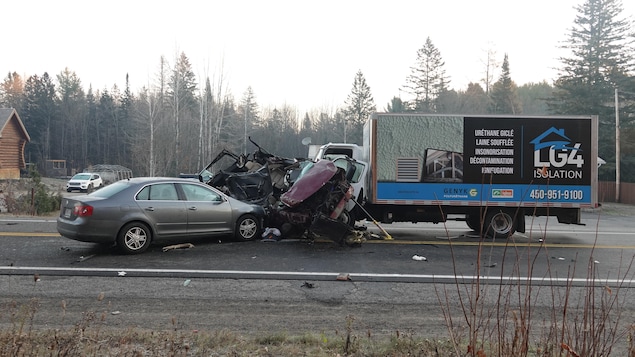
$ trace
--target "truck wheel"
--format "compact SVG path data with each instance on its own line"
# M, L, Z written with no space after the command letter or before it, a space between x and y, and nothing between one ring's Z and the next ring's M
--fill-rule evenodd
M507 238L514 234L516 230L516 223L514 219L513 215L506 211L498 209L492 211L487 214L485 222L485 227L484 231L486 236L492 238Z

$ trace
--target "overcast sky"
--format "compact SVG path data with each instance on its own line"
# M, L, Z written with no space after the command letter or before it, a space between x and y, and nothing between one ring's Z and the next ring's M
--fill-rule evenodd
M508 53L512 78L519 86L528 82L552 81L557 75L558 58L566 53L558 48L567 38L576 15L574 8L585 0L480 0L410 1L332 0L310 1L301 0L149 1L134 0L86 1L19 0L2 2L3 37L0 69L3 81L9 71L26 76L47 72L53 77L67 67L79 76L85 89L111 89L115 83L122 89L128 72L133 93L155 79L162 54L172 65L178 53L186 53L200 82L208 75L213 83L221 76L237 100L241 99L247 87L251 86L261 107L279 106L286 103L303 111L313 109L331 109L342 105L350 92L356 72L362 70L379 110L383 110L392 97L398 96L417 54L428 36L440 51L453 89L464 90L469 82L479 82L484 76L487 49L496 51L499 62ZM623 17L635 18L635 1L625 1Z

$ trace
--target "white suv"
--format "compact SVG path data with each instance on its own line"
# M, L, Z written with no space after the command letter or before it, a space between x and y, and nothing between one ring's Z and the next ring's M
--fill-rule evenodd
M70 192L74 190L78 190L81 192L89 192L94 189L99 188L104 186L102 178L99 174L91 173L79 173L75 175L67 182L66 187L67 192Z

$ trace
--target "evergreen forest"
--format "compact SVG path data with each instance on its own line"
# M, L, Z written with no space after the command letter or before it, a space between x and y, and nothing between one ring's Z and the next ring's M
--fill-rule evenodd
M41 169L45 160L66 160L68 170L81 171L93 164L120 165L132 169L135 176L176 176L182 173L195 173L205 166L223 149L239 153L252 153L255 149L248 137L273 154L285 157L306 157L308 148L301 143L308 136L313 144L333 142L361 143L363 123L373 111L454 114L595 115L599 117L599 156L608 163L599 168L599 180L615 180L616 132L620 138L621 180L635 183L635 30L632 19L623 17L621 0L582 0L564 46L567 55L561 58L558 77L551 83L545 82L518 84L513 79L513 58L488 51L484 72L473 75L481 81L469 83L467 88L452 88L451 74L445 71L443 57L430 37L423 39L423 46L414 55L410 73L389 103L375 103L370 86L361 70L351 74L352 82L350 93L337 108L317 108L301 113L291 104L265 108L258 104L256 93L249 87L235 97L221 77L197 82L189 57L184 52L169 60L164 57L158 59L158 70L151 84L135 92L130 89L127 74L125 85L121 88L115 85L107 89L84 88L82 81L72 69L66 68L56 74L33 74L25 78L10 69L0 83L0 107L16 108L31 138L26 147L26 160Z

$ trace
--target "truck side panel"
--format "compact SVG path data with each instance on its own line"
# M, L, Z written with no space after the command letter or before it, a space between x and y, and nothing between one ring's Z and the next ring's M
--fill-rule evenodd
M371 168L368 197L371 204L388 204L471 206L559 207L597 207L597 116L555 117L484 116L425 115L417 114L375 114L365 127L364 142Z

